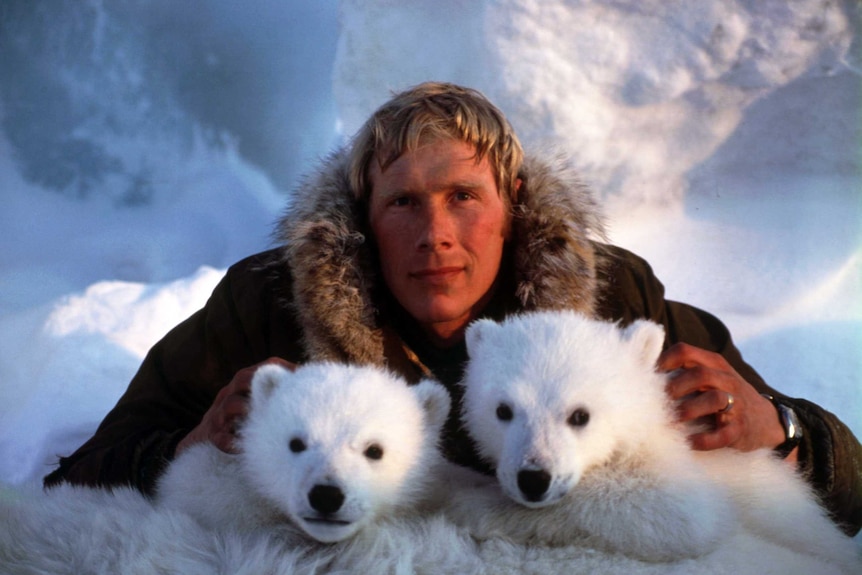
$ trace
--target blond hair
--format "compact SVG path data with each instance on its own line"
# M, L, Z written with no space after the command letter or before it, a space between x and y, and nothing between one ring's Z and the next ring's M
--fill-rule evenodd
M521 144L503 113L478 91L449 83L425 82L397 94L379 108L366 122L353 139L349 162L350 184L356 199L367 200L371 194L370 169L372 159L377 161L381 171L385 170L403 154L415 150L421 145L434 140L452 138L475 146L477 163L487 157L495 177L498 190L509 206L516 202L516 179L524 156Z

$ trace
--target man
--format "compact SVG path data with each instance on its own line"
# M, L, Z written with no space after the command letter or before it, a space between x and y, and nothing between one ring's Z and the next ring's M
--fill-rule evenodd
M130 483L147 493L170 458L196 442L209 441L229 452L244 413L250 379L261 362L299 363L320 358L385 365L413 381L429 373L447 385L455 405L442 440L446 455L455 462L488 471L458 423L459 380L466 353L462 334L469 322L481 316L498 319L521 310L569 308L626 323L643 316L664 325L668 341L658 367L676 373L666 391L679 402L680 420L710 420L709 429L690 437L694 449L732 448L746 450L769 447L806 475L837 523L852 535L862 526L862 447L846 426L831 414L806 400L786 398L772 389L742 359L725 327L709 313L663 298L663 288L646 263L629 252L593 240L601 231L600 217L589 193L560 161L524 157L519 142L502 113L477 92L448 84L426 83L397 95L371 116L348 149L334 155L298 187L291 210L280 224L281 247L248 258L230 268L204 308L175 328L151 349L128 389L91 438L46 479L47 486L62 481L101 485Z

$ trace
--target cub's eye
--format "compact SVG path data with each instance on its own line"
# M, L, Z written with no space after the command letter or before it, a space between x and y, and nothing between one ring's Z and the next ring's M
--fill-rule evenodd
M294 453L299 453L305 451L307 447L304 441L298 438L292 438L289 443L289 449Z
M589 412L586 409L580 408L574 410L568 418L567 422L570 426L577 427L583 427L589 422L590 416Z
M383 455L383 449L380 445L376 444L372 444L364 450L364 455L369 459L374 460L378 460L382 459Z
M511 407L504 403L498 405L496 412L496 417L501 421L510 421L513 417L513 413Z

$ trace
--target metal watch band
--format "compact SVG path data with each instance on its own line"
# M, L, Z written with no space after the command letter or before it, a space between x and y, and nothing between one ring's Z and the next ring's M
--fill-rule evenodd
M762 393L761 395L771 401L778 411L778 416L785 432L785 441L772 450L783 459L787 457L800 443L803 435L803 431L795 412L791 406L774 398L771 394Z

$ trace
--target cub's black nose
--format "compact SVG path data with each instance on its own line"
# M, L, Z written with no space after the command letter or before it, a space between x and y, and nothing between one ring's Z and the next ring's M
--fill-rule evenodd
M550 474L543 470L523 470L518 473L517 480L518 487L527 500L533 502L540 501L548 490L550 484L551 478Z
M336 486L318 484L311 489L308 495L309 502L312 508L321 513L326 515L336 513L341 507L345 498L343 492Z

